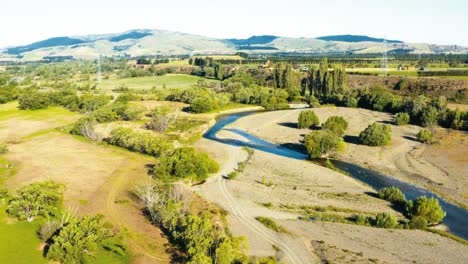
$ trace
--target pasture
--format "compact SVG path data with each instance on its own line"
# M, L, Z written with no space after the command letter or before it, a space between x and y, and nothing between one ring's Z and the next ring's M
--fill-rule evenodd
M98 89L109 90L125 87L130 89L143 90L148 90L154 88L163 88L164 86L169 89L174 88L190 88L199 81L204 80L203 78L197 76L178 74L169 74L162 76L156 76L136 77L132 78L112 79L106 79L96 86Z
M115 227L128 229L127 243L130 255L120 256L103 251L94 263L128 263L131 255L133 260L147 263L156 259L160 263L167 263L170 257L166 252L166 240L158 229L141 216L140 207L132 200L130 192L139 184L148 180L146 164L155 163L154 158L104 144L90 141L82 137L73 136L56 129L74 122L80 115L61 108L52 107L48 109L32 111L24 111L16 109L16 103L1 105L0 128L1 141L8 141L9 152L1 156L1 165L11 165L0 170L0 185L7 187L11 194L20 186L34 182L49 180L65 184L64 200L66 209L76 209L78 215L103 214ZM4 207L0 206L0 241L8 241L8 245L0 246L0 264L13 260L17 263L48 263L42 256L40 241L35 234L41 221L30 223L16 223L16 220L6 217ZM15 140L9 141L13 135Z

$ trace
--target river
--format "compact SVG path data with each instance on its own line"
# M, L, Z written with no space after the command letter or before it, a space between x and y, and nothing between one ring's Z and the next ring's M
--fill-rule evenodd
M364 168L357 165L341 161L335 160L331 162L338 168L347 172L351 177L368 185L377 190L386 187L394 186L399 188L405 195L407 199L411 200L423 195L436 198L444 210L447 214L442 222L448 227L450 232L465 239L468 239L468 211L451 203L445 201L435 194L427 190L406 182L400 181L391 177L376 171ZM308 159L308 155L264 140L259 138L239 129L229 128L224 128L228 125L245 116L260 113L257 111L252 112L246 112L224 115L218 118L214 126L209 129L204 135L205 138L226 144L237 146L243 146L277 155L295 159L304 160ZM233 139L217 138L217 133L223 129L239 135L247 139L249 142Z

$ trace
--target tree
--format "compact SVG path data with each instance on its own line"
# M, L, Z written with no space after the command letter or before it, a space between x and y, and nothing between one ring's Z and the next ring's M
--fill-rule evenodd
M392 203L402 203L406 202L406 199L404 195L401 191L401 190L396 187L393 186L389 188L385 187L379 190L378 194L378 198L383 199Z
M103 220L105 218L101 215L95 216L87 216L77 219L73 219L61 229L60 229L58 233L51 238L52 242L47 252L46 257L53 260L59 261L62 263L81 263L86 262L89 257L94 255L93 251L97 250L100 247L113 252L123 255L125 251L125 247L120 234L115 234L108 228L106 226Z
M417 135L417 137L416 137L419 142L426 143L430 143L432 142L432 138L433 136L430 130L426 129L422 129Z
M185 178L190 177L199 180L205 180L208 176L209 173L216 173L219 169L219 165L206 154L202 153L196 152L194 148L187 147L183 147L175 150L173 154L169 156L165 156L161 158L158 164L154 169L153 172L156 177L162 177Z
M341 137L343 137L347 128L348 128L348 123L343 117L339 116L332 116L327 119L325 123L322 124L322 129L324 129L333 132L336 136Z
M438 113L437 109L431 106L432 107L428 107L423 110L421 118L421 124L425 127L432 127L437 125L438 117Z
M318 117L314 112L309 110L304 110L306 111L301 111L298 118L298 127L299 129L310 128L318 126L320 122Z
M343 151L346 147L344 140L333 133L326 131L320 130L322 131L314 131L312 132L304 138L304 143L307 149L307 151L311 158L319 158L333 153L337 151Z
M44 216L44 217L57 215L59 210L62 205L63 197L63 185L48 181L44 182L34 183L24 186L17 190L15 195L11 199L8 204L7 212L10 216L14 216L21 220L25 220L29 222L34 220L36 216Z
M425 196L420 196L415 201L411 201L407 204L406 209L407 214L411 219L415 217L421 217L425 219L429 225L432 224L436 224L442 221L446 214L443 210L439 204L438 200L434 198L428 198Z
M396 218L393 214L387 213L378 213L375 220L375 225L380 228L394 228L398 226L398 222Z
M400 112L395 115L395 121L396 125L401 126L408 124L410 121L410 117L408 113L404 112Z
M155 131L161 133L165 132L171 123L176 121L178 114L174 114L176 115L170 113L170 108L166 107L158 107L160 108L155 108L151 113L151 118L150 122L148 126L150 129Z
M374 124L369 125L365 130L361 132L359 136L362 143L366 145L373 146L381 146L389 144L391 141L391 127L388 125L376 123L372 123Z

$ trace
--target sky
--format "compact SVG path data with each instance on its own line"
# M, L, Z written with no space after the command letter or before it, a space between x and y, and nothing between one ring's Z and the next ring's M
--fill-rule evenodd
M27 44L52 37L123 32L132 29L156 29L177 31L219 38L247 38L253 35L273 35L291 37L316 37L328 35L349 34L365 35L382 38L395 39L416 43L452 44L468 46L468 0L462 0L288 0L284 1L272 0L167 0L163 1L153 0L29 0L5 0L0 6L0 47L13 46Z

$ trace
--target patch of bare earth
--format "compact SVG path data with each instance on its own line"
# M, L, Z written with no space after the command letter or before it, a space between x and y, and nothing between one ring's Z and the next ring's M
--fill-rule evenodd
M467 246L447 238L427 232L418 230L392 230L345 224L325 222L307 222L295 220L278 220L277 222L283 225L296 234L308 238L311 244L321 259L323 263L442 263L465 263L468 256Z

